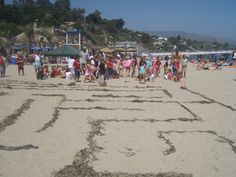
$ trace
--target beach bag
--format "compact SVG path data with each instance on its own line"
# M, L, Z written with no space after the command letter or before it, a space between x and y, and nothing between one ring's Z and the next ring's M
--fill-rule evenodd
M100 84L103 84L105 81L104 75L101 75L100 78Z

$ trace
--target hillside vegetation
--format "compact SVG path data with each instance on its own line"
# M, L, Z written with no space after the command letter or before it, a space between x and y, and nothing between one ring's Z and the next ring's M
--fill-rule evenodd
M101 13L97 10L91 14L85 15L85 9L81 8L71 8L70 0L56 0L54 4L47 0L13 0L11 4L4 4L4 0L0 0L0 29L1 45L8 43L10 45L15 36L25 31L29 37L35 32L32 30L34 21L37 21L38 25L42 27L50 27L61 28L65 22L74 22L73 27L81 30L86 44L90 46L107 46L117 41L135 41L147 50L154 51L168 51L172 50L174 45L177 45L182 51L191 50L210 50L229 49L233 47L227 43L223 44L217 42L197 41L181 38L181 36L173 37L169 37L167 41L160 42L158 37L144 32L135 31L124 28L125 22L123 19L113 19L109 20L102 17Z

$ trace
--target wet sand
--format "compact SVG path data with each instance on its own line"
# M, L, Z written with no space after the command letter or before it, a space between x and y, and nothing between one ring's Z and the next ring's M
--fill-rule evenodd
M16 65L7 67L7 77L0 80L0 177L125 177L200 177L204 176L211 177L236 177L236 93L236 68L226 68L216 71L197 71L193 65L189 66L187 76L181 83L177 83L159 78L154 82L142 84L131 78L121 78L117 80L108 80L108 87L99 87L97 83L90 83L76 82L60 79L50 79L43 81L37 81L32 65L25 67L25 76L18 76ZM187 88L181 89L181 85L185 85Z

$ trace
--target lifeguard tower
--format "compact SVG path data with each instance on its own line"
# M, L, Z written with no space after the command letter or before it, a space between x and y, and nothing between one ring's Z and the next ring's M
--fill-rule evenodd
M81 30L79 29L75 29L73 30L69 30L65 32L66 36L66 45L69 45L74 47L80 50L81 50Z

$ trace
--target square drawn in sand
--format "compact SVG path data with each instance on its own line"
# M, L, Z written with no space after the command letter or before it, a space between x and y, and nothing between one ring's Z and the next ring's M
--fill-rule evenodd
M94 170L98 172L103 172L108 171L112 173L120 172L129 173L162 173L174 171L180 173L188 173L198 177L202 176L217 177L228 176L232 177L236 175L235 167L236 159L236 155L227 139L209 131L161 131L159 133L160 128L158 124L152 123L136 122L132 123L122 122L104 122L102 133L102 136L96 136L93 138L100 150L95 152L96 161L91 161L90 163ZM174 151L168 154L164 153L173 146ZM161 132L165 140L159 137ZM168 143L164 141L168 139Z
M132 103L128 102L124 103L116 102L107 102L65 102L60 109L63 111L75 111L79 112L80 117L85 117L83 118L92 117L96 119L114 120L112 119L123 120L131 120L135 119L155 121L160 121L160 122L164 121L168 122L175 121L197 121L201 119L193 112L185 106L179 103L168 102L142 103Z

